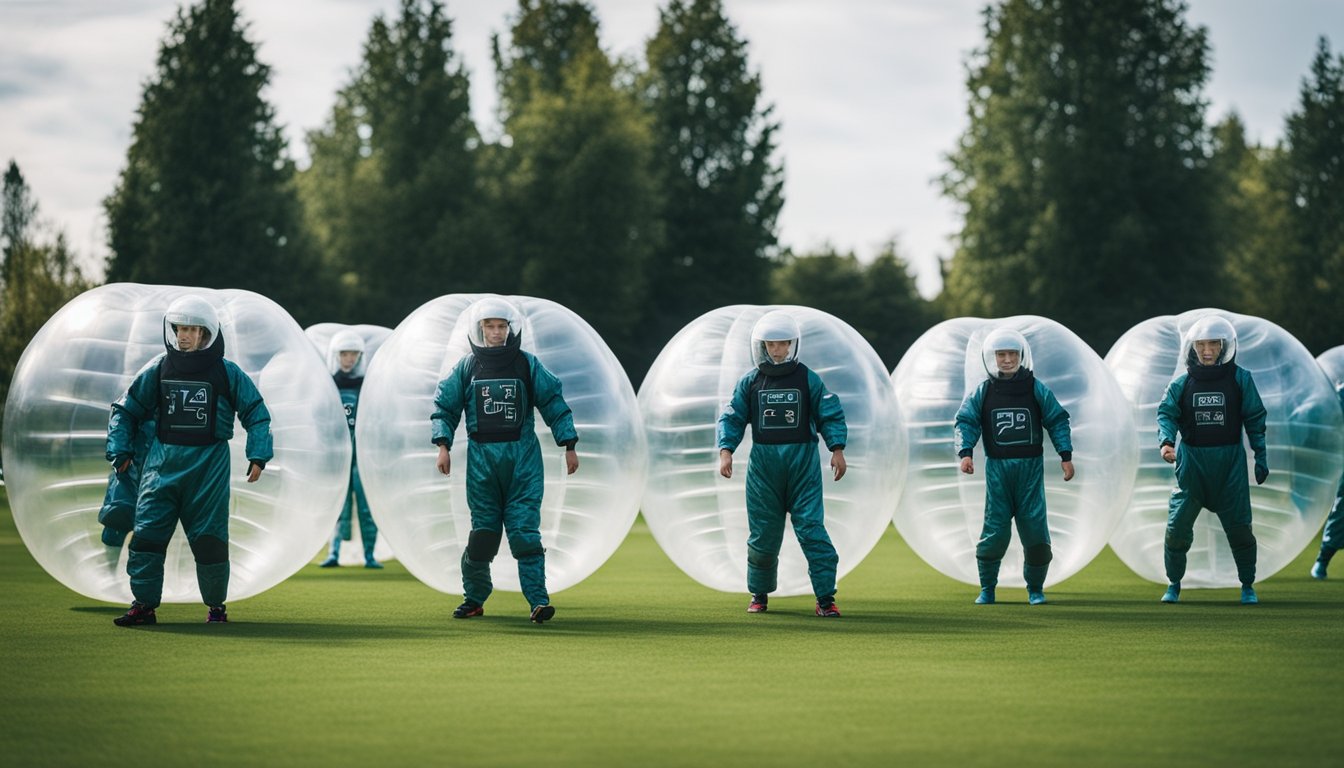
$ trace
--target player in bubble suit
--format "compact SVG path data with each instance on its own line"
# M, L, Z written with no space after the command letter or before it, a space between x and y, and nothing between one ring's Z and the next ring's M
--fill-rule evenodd
M575 448L578 438L571 412L562 395L562 383L533 355L521 349L521 321L518 309L505 299L493 297L479 300L466 309L471 351L456 363L449 375L438 383L431 420L433 443L439 446L436 468L446 476L451 470L450 448L458 424L465 410L467 436L467 499L473 525L461 561L464 601L452 614L456 619L479 617L492 590L490 567L505 534L518 567L521 589L531 608L530 620L538 624L553 618L555 611L546 588L544 549L539 528L544 475L540 446L535 434L533 408L539 410L558 446L565 446L566 473L573 474L580 464Z
M1023 573L1031 606L1046 603L1043 586L1052 556L1047 519L1044 480L1043 438L1046 431L1059 457L1065 482L1074 476L1069 414L1059 403L1052 391L1033 375L1031 349L1024 336L1014 329L1001 328L990 331L982 345L982 359L988 378L965 398L955 418L955 432L961 473L974 474L973 448L983 435L986 455L986 493L984 521L976 552L981 590L975 604L994 604L1000 564L1011 540L1011 523L1015 521L1024 554Z
M752 595L747 612L756 613L767 611L769 593L777 588L778 558L787 514L792 517L794 531L808 562L808 570L816 601L815 614L824 617L840 617L834 598L838 556L824 525L822 481L816 445L819 433L830 452L834 480L839 480L846 472L844 452L848 431L839 398L827 390L821 378L798 360L801 333L798 324L787 312L777 310L766 313L756 322L751 335L752 360L757 366L741 378L718 420L719 473L726 478L732 477L733 455L750 424L753 442L748 467L746 494L749 535L747 545L747 589Z
M133 463L134 437L145 422L154 421L156 426L141 473L127 568L134 601L126 613L113 621L120 626L154 624L163 586L165 554L176 526L181 521L196 562L197 578L203 602L208 606L207 623L225 622L229 569L228 537L230 449L235 414L247 431L248 482L255 482L273 455L269 413L254 383L236 364L224 358L224 344L216 309L202 297L188 294L172 302L163 316L165 351L140 370L125 394L111 406L106 457L118 473L128 473Z
M1344 476L1341 480L1335 501L1324 528L1322 542L1318 556L1311 570L1311 577L1320 580L1327 578L1327 570L1330 562L1336 552L1344 546ZM1344 407L1344 382L1336 388L1342 407Z
M1157 411L1158 435L1162 459L1175 465L1177 488L1172 492L1164 543L1164 562L1169 585L1160 601L1175 604L1179 599L1187 554L1193 542L1193 524L1203 507L1217 514L1227 536L1242 587L1241 603L1252 604L1259 602L1254 587L1257 552L1241 434L1244 429L1255 457L1254 472L1257 484L1263 483L1269 474L1266 455L1266 411L1250 372L1235 363L1237 336L1233 325L1222 316L1208 315L1197 320L1183 338L1182 351L1187 372L1177 376L1168 387ZM1174 445L1178 430L1182 439L1180 447Z
M364 378L364 360L365 344L362 336L350 329L335 333L328 345L328 368L332 374L345 410L352 446L354 446L358 402ZM339 567L341 542L351 540L353 514L357 510L366 568L379 570L384 566L375 559L374 553L378 532L361 483L356 459L352 450L349 490L330 545L328 557L319 565L323 568Z

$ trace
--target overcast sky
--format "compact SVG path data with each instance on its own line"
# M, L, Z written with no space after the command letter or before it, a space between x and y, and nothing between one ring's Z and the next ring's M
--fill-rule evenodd
M965 126L964 64L968 52L981 43L983 0L725 0L726 12L748 43L751 65L762 74L766 102L775 106L786 177L781 242L803 252L828 242L868 260L887 238L897 237L927 296L939 290L937 262L951 253L948 238L958 227L957 210L941 196L933 180L946 169L944 158ZM124 160L143 85L151 75L160 41L178 3L159 0L0 0L0 161L17 160L47 220L62 230L85 262L100 265L107 252L102 200L111 191ZM1326 35L1336 56L1344 45L1344 0L1190 0L1189 20L1208 27L1213 47L1212 73L1207 90L1211 122L1235 109L1246 122L1251 139L1271 143L1280 139L1285 115L1294 108L1319 36ZM274 69L267 97L275 106L296 160L306 166L305 132L321 124L359 57L373 15L395 16L398 0L239 0L261 60ZM488 40L495 32L505 37L516 0L448 0L448 14L455 20L454 41L470 72L473 114L482 133L493 136L495 95ZM656 30L659 3L652 0L594 0L604 46L611 55L640 58L644 43Z

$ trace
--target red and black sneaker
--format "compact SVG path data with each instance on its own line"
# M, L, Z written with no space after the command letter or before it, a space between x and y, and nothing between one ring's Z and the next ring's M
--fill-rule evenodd
M831 618L842 616L833 600L824 603L820 602L816 603L815 614L820 617Z
M156 618L155 609L146 606L138 602L133 602L125 614L114 619L114 625L125 627L156 624Z
M768 607L768 594L764 593L758 593L752 595L751 601L747 610L748 613L756 613L765 612Z
M453 611L452 617L456 619L464 619L482 616L484 612L483 606L468 600L464 602Z
M228 619L226 609L224 605L209 607L206 623L227 623Z

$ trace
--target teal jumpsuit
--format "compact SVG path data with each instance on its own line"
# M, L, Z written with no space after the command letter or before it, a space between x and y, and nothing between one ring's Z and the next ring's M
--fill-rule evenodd
M1072 461L1070 415L1060 404L1050 389L1024 367L1010 379L987 379L964 400L954 420L959 457L970 457L987 424L994 428L985 437L986 494L984 524L975 552L982 589L992 589L996 586L1001 560L1011 541L1011 525L1014 521L1024 553L1023 575L1029 591L1041 592L1052 557L1044 487L1043 432L1047 432L1062 461Z
M751 370L738 381L731 399L719 417L717 441L720 450L736 451L750 423L753 437L746 482L746 498L749 535L747 543L747 589L752 594L767 594L777 589L778 555L782 542L786 518L791 516L795 535L807 560L812 588L819 604L831 603L835 595L838 556L824 525L823 489L817 442L819 434L831 452L845 448L847 427L839 397L828 391L817 374L800 363L786 376L768 376L760 370ZM805 405L803 418L797 418L786 408L772 407L784 402ZM785 433L779 442L770 442L774 431ZM803 396L795 400L794 391Z
M1171 494L1168 520L1164 541L1164 562L1168 582L1178 585L1185 573L1188 552L1193 542L1193 527L1200 510L1206 508L1217 515L1226 533L1241 584L1249 587L1255 580L1257 549L1253 531L1245 453L1240 433L1243 428L1255 457L1257 472L1268 472L1266 456L1266 411L1250 373L1231 362L1215 366L1191 365L1169 385L1157 410L1159 445L1174 445L1178 430L1183 439L1176 449L1175 474L1178 486ZM1240 407L1234 409L1230 396L1240 397ZM1217 431L1213 439L1205 438L1203 432ZM1207 397L1205 389L1218 397Z
M198 582L203 602L211 607L225 604L229 579L228 532L230 490L229 441L233 435L235 414L247 431L246 455L250 462L263 465L273 457L269 412L251 379L234 363L222 358L222 343L200 352L183 353L172 350L151 362L137 376L121 399L112 404L107 445L107 459L112 462L133 455L133 437L146 421L157 419L160 426L150 444L141 475L127 569L134 599L150 609L161 603L166 549L180 519L195 558ZM168 356L213 355L222 367L223 381L227 381L227 392L216 392L213 435L206 436L207 445L166 444L163 425L167 394L161 396L160 373Z
M108 485L97 521L104 526L101 539L106 546L120 547L129 533L134 529L134 520L141 470L144 465L155 430L155 424L152 419L141 424L132 442L132 463L125 471L119 472L114 469L109 473Z
M351 440L352 452L349 485L345 504L338 518L337 525L329 550L330 557L334 559L339 556L341 541L351 541L353 518L357 513L366 563L376 564L374 553L378 532L361 482L354 450L355 446L355 432L358 404L363 378L351 376L338 372L334 377L346 416Z
M1317 559L1324 565L1328 565L1335 552L1344 547L1344 477L1341 477L1336 499L1325 525L1320 553ZM1344 384L1337 389L1342 408L1344 406Z
M517 561L521 589L531 608L550 604L545 581L544 549L540 532L540 510L544 487L544 472L540 446L535 432L533 408L539 410L557 445L572 448L578 439L571 412L562 395L562 383L531 354L515 348L503 358L487 358L479 351L464 356L438 385L431 419L433 444L451 448L455 431L465 411L468 438L466 491L472 527L461 561L465 600L482 606L493 590L490 567L505 531L512 555Z

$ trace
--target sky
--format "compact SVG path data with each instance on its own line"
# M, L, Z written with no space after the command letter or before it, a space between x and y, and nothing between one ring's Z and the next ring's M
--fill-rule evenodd
M748 45L750 65L761 74L765 102L780 123L778 157L785 169L785 203L779 222L781 243L803 253L830 245L869 261L885 241L895 238L925 297L940 290L938 263L950 255L960 216L955 204L941 196L936 180L947 168L946 156L966 126L965 66L969 53L984 41L980 0L723 0L726 13ZM99 274L107 252L102 201L112 190L125 161L138 105L176 2L160 0L0 0L0 162L17 161L40 207L39 217L64 234L86 267ZM1295 108L1319 37L1326 36L1336 56L1344 49L1344 3L1340 0L1188 0L1188 20L1209 29L1213 70L1206 88L1210 123L1235 110L1247 125L1249 139L1263 143L1280 141L1285 116ZM348 82L375 14L395 18L398 0L238 0L261 60L272 67L272 83L264 95L274 106L300 168L307 164L305 133L326 121L337 89ZM491 35L506 37L517 0L447 0L448 15L454 19L454 45L470 73L473 116L484 136L495 136L495 86L489 52ZM590 0L599 20L602 45L610 55L638 59L657 26L660 3L654 0Z

